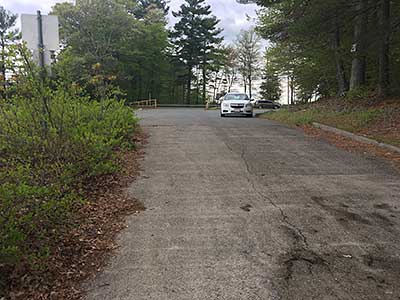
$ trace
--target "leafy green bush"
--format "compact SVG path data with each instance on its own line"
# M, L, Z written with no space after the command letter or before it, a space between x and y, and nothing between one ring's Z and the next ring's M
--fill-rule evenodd
M84 95L83 91L73 86L43 84L40 80L29 79L21 83L11 99L0 100L0 264L15 264L22 258L27 259L46 255L51 240L56 239L59 233L73 208L81 199L80 190L83 183L93 176L114 172L118 166L115 162L114 154L116 149L130 145L131 137L137 125L137 119L132 110L113 97L108 97L95 101Z

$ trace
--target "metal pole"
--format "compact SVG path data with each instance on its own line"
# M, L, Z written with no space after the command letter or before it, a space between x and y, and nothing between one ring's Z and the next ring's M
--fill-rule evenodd
M43 35L43 31L42 18L40 10L38 10L37 12L37 16L38 34L38 46L39 62L39 66L42 70L44 67L44 52Z

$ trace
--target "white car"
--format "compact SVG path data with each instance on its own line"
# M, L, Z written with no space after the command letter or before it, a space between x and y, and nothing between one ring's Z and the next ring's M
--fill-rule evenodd
M243 115L249 117L253 117L253 105L250 101L250 99L246 94L242 93L229 93L225 95L221 104L221 117L224 117L230 115Z

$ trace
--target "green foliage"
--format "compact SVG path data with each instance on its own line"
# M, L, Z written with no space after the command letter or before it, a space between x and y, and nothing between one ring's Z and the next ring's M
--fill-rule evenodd
M188 104L192 102L191 90L192 81L194 76L193 71L194 68L201 72L201 76L196 73L197 89L197 98L199 95L199 86L200 80L202 85L202 98L204 103L206 100L206 91L207 83L210 74L218 72L221 67L221 63L224 55L221 45L223 39L218 35L223 31L217 27L220 21L212 14L210 5L206 5L204 0L187 0L181 6L179 11L172 14L180 20L174 25L174 30L171 35L175 47L174 51L182 62L186 69L186 101Z
M74 5L67 3L57 3L51 13L59 16L61 37L65 46L58 58L54 73L58 76L67 77L60 70L68 75L71 81L82 87L90 93L96 89L91 82L94 74L107 78L112 77L114 85L119 87L129 101L152 98L156 98L162 103L175 103L183 98L192 102L200 102L200 98L205 99L205 90L210 79L221 68L223 56L220 46L222 39L219 35L221 31L217 26L220 21L211 12L210 6L204 4L204 0L189 0L175 15L181 18L171 33L167 28L168 0L83 0ZM92 66L97 64L101 65L100 72L95 72ZM192 94L193 86L192 82L196 82L196 95Z
M81 201L80 191L84 183L94 176L115 172L118 166L115 162L114 150L131 144L131 136L136 127L137 119L131 110L114 97L105 95L98 100L91 99L82 89L64 82L41 82L36 74L20 81L12 98L0 101L0 264L13 264L24 258L45 256L49 245L57 240L59 230L63 229L74 206Z
M246 92L247 90L247 85L249 88L249 93L250 99L252 96L252 82L254 78L256 78L260 70L261 54L261 44L260 46L261 38L255 31L252 27L251 29L241 31L238 36L237 41L236 50L238 59L239 71L241 74L244 81Z
M398 94L399 86L398 74L400 70L400 64L398 57L400 36L397 16L400 11L400 2L384 0L371 0L364 10L358 11L359 4L367 2L363 0L353 1L350 6L347 0L319 0L315 1L289 0L272 1L268 0L256 0L258 4L263 7L259 15L258 31L265 38L271 40L271 47L268 52L272 67L281 75L292 76L298 98L305 102L316 96L322 97L343 96L350 89L356 89L349 97L359 94L359 88L375 92L379 89L381 77L389 77L391 91ZM383 17L383 3L387 3L391 9L387 17ZM386 69L380 60L386 54L390 63ZM357 76L359 86L351 86L349 82L355 82ZM360 18L367 20L365 25L359 26ZM355 33L360 34L359 41L355 41ZM353 63L359 58L361 62L357 65ZM386 28L382 19L388 23ZM359 96L367 96L366 93ZM354 46L359 42L358 47Z
M281 84L280 79L277 75L272 73L272 75L267 69L263 77L263 81L260 87L260 93L263 98L267 100L278 101L280 100L282 92L281 89Z
M167 1L163 0L138 0L136 1L132 1L131 8L132 13L139 19L143 19L149 11L149 10L153 10L155 9L160 10L160 11L163 15L167 15L169 10L169 8L167 4Z
M17 15L5 10L4 7L0 6L0 98L4 98L7 97L7 90L10 80L7 80L6 76L8 72L13 72L18 64L18 60L15 54L15 41L19 40L19 35L18 31L14 28L17 19Z
M52 13L59 16L61 35L66 46L60 55L58 64L62 66L72 80L89 91L93 88L91 80L94 74L113 79L113 83L122 89L129 100L147 99L150 95L154 98L164 98L168 97L169 72L170 68L167 52L169 46L165 15L167 8L164 1L158 0L140 1L118 0L83 0L74 5L66 3L55 4ZM97 73L92 67L98 64L102 67Z

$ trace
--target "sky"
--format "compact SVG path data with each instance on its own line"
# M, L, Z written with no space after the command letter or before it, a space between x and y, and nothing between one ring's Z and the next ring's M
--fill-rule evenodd
M223 34L227 42L231 42L235 40L238 33L243 29L247 29L254 25L254 19L256 16L257 5L253 4L244 5L236 2L236 0L207 0L207 3L210 4L214 15L216 15L221 21L219 26L224 29ZM0 5L13 12L18 14L25 13L35 14L37 10L41 10L43 14L47 14L55 3L60 2L66 2L61 0L0 0ZM170 8L169 20L171 26L176 22L172 16L171 11L178 11L180 6L184 1L182 0L171 0L169 4ZM249 22L248 17L252 18Z

